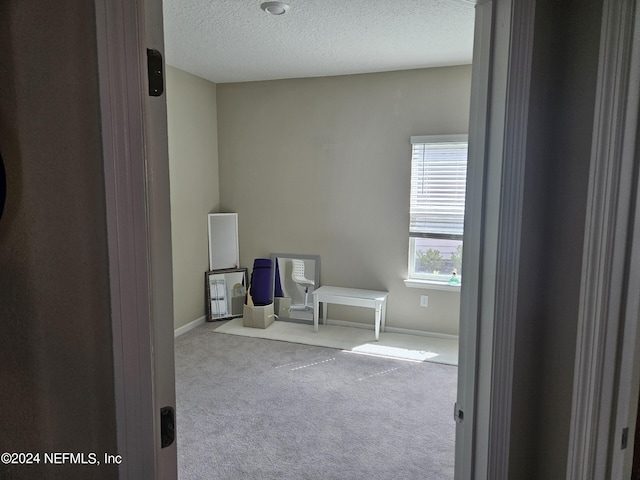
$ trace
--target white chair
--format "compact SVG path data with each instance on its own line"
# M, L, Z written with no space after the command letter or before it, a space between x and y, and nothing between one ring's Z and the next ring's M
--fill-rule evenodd
M305 275L305 268L304 261L300 259L291 259L292 263L292 280L297 284L304 288L305 292L305 298L304 305L303 309L311 308L308 304L309 287L315 287L315 282L306 278Z

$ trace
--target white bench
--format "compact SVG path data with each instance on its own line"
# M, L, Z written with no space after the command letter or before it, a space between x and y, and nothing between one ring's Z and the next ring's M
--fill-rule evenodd
M339 287L327 286L322 286L313 292L314 308L314 327L316 332L318 332L319 316L319 307L320 303L324 303L323 310L323 326L327 321L327 304L331 303L336 304L361 307L375 308L375 339L379 341L379 333L385 330L386 304L388 292Z

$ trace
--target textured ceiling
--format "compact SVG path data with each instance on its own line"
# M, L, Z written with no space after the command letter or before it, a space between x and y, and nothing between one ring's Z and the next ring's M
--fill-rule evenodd
M465 64L471 63L474 13L473 1L457 0L285 0L291 7L284 16L271 16L260 9L261 0L164 0L164 20L166 63L217 83L351 74Z

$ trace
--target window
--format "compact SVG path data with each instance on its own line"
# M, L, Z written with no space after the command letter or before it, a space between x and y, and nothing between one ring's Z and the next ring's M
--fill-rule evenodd
M411 136L412 150L410 211L409 252L409 280L427 280L456 283L461 280L462 240L463 236L467 161L467 135L449 135L445 136Z

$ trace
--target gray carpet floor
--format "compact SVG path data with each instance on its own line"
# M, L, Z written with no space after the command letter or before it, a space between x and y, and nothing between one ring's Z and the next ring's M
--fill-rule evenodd
M456 389L457 367L425 362L414 362L359 355L335 349L217 333L203 325L176 338L176 371L179 480L212 479L344 479L445 480L453 478L455 424L452 418Z

